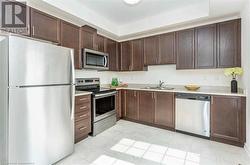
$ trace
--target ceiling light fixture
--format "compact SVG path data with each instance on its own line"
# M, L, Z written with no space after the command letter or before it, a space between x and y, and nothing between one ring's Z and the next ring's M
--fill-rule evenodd
M123 0L124 2L130 5L134 5L139 3L141 0Z

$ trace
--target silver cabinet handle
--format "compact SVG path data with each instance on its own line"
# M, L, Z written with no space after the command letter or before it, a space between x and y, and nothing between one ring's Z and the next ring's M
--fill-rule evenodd
M80 101L84 101L88 99L86 98L81 98Z
M86 106L82 106L84 107L80 107L80 109L86 109L88 107Z
M84 115L78 116L81 118L86 117L88 115L86 114Z
M88 127L82 127L78 129L81 131L84 130Z

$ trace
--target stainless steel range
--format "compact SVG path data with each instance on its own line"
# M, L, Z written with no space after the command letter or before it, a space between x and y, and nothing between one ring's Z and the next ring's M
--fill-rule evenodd
M115 104L116 100L116 90L107 88L100 88L100 82L99 78L77 78L76 81L76 90L79 91L89 91L93 92L92 95L92 135L94 136L100 133L116 124L116 108Z

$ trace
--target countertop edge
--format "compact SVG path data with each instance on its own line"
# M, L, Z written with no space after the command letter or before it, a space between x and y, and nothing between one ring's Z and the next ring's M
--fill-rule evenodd
M184 93L201 94L213 95L222 96L229 96L242 97L246 97L246 94L244 93L228 93L218 92L214 92L198 91L192 91L176 89L174 90L164 90L150 89L146 89L134 87L117 87L119 88L115 88L113 89L120 90L129 90L146 91L162 92L177 93Z

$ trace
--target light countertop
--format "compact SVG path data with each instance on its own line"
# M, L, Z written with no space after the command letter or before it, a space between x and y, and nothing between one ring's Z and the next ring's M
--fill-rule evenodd
M88 95L92 94L92 92L82 91L75 91L75 96L81 96Z
M117 90L126 89L131 90L135 90L152 91L165 92L184 93L189 93L200 94L217 95L234 96L245 97L246 95L245 91L243 89L239 89L238 92L239 93L231 93L231 89L230 87L216 86L201 86L201 88L199 90L195 91L191 91L187 90L184 86L180 85L167 85L166 87L174 88L173 90L169 90L163 89L165 90L155 89L146 89L146 87L155 87L158 85L150 84L128 84L128 87L119 87L115 89ZM102 85L102 87L109 87L109 85Z

